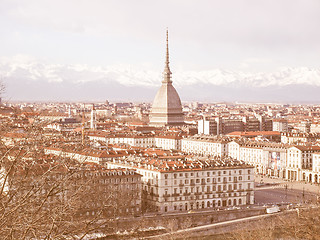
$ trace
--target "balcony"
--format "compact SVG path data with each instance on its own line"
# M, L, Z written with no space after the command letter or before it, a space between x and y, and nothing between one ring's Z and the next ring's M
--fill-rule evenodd
M170 194L163 194L163 197L166 198L170 197Z
M180 182L179 187L183 187L184 185L185 184L181 183Z
M172 196L175 197L180 196L180 194L178 193L173 193Z
M201 195L203 193L199 192L197 192L193 194L197 195Z
M185 193L182 195L187 196L191 195L191 193Z

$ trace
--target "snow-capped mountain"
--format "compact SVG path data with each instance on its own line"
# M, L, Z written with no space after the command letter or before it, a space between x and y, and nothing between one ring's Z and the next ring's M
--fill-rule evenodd
M107 99L140 100L151 100L154 96L161 83L161 72L151 71L125 66L99 66L77 65L50 64L31 59L7 60L1 59L0 64L0 75L7 88L6 97L13 100L103 100ZM234 101L316 101L320 100L318 93L320 89L320 69L302 68L284 68L272 73L260 72L256 73L231 71L220 69L216 69L205 71L173 71L173 81L175 86L180 94L182 100Z

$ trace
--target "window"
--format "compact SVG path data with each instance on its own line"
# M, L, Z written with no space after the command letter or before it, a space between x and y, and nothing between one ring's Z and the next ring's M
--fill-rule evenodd
M168 174L165 174L165 179L168 179Z
M177 174L174 174L174 178L177 178Z

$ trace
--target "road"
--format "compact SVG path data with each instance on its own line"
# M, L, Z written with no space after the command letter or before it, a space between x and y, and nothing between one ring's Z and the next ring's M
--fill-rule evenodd
M255 194L255 204L261 205L268 204L294 203L301 203L299 204L308 203L316 203L319 195L319 186L314 184L307 183L301 182L290 182L280 179L274 179L263 177L263 183L265 184L260 185L261 180L261 176L256 176L255 181L256 181Z
M317 194L315 193L308 192L304 190L293 189L289 189L282 186L277 186L273 187L269 187L257 188L255 190L255 204L263 205L264 204L271 204L292 203L316 203L317 198Z
M200 232L202 236L205 232L205 236L211 233L215 233L217 229L228 229L227 232L232 229L236 227L239 224L243 223L256 222L256 221L261 219L274 217L284 213L277 213L275 214L266 214L255 216L237 219L228 221L211 224L207 225L190 228L176 231L174 232L162 234L160 235L152 236L144 238L145 239L166 239L170 238L174 239L175 237L186 236L190 237L191 236Z

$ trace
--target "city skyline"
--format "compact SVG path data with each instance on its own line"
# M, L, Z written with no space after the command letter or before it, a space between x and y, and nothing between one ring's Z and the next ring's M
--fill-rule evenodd
M320 8L320 3L316 1L282 1L254 2L246 0L223 3L216 1L185 2L178 1L157 3L141 1L137 4L127 1L119 2L83 1L79 3L72 1L66 4L61 1L4 1L1 12L1 40L0 75L7 87L5 98L10 100L74 100L99 101L107 99L114 99L151 101L161 83L161 75L164 58L163 53L165 28L169 27L171 42L171 63L174 83L183 101L197 100L204 101L318 102L317 93L320 87L319 46L320 34L315 30L319 17L317 13Z

